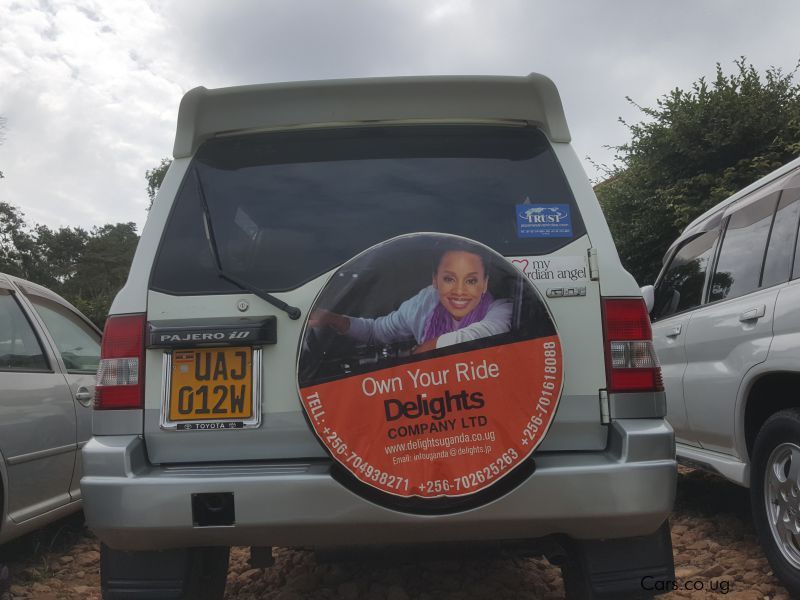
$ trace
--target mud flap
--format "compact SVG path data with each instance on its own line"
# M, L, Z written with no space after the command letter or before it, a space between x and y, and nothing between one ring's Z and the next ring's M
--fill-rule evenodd
M111 549L103 544L101 548L101 588L103 600L219 600L223 597L229 557L229 547L187 548L159 551L128 552Z
M567 554L561 566L567 595L570 600L637 598L647 598L661 593L653 583L659 581L675 581L669 522L665 521L654 534L630 538L599 540L570 540L562 545Z

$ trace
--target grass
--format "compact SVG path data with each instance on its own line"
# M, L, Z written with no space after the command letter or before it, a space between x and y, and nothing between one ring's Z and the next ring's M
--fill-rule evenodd
M81 539L88 534L84 524L83 513L79 512L0 546L0 593L14 580L33 582L40 582L52 576L50 565L52 554L66 554ZM8 576L3 580L2 571L7 568Z

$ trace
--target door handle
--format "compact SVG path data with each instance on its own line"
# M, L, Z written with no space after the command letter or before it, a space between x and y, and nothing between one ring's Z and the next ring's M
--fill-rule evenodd
M671 338L677 337L681 333L682 329L682 325L678 324L666 333L666 337Z
M77 389L75 396L76 400L84 407L90 407L93 401L93 393L87 388L82 386Z
M755 320L764 316L766 307L764 305L760 305L760 306L747 309L739 315L739 322L745 322Z

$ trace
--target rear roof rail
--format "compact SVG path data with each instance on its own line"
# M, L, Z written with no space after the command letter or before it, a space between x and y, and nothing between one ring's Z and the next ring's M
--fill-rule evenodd
M447 121L520 121L537 124L553 142L570 142L570 136L558 91L552 81L543 75L533 73L525 77L495 76L454 76L373 78L266 84L214 89L195 88L186 93L180 104L174 152L174 158L190 157L204 140L219 134L340 123Z

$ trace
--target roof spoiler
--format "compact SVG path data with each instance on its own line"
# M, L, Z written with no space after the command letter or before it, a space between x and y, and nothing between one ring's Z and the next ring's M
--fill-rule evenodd
M321 125L408 121L520 121L535 124L554 142L570 142L570 136L559 94L553 82L543 75L532 73L526 77L484 76L398 77L331 80L255 85L213 89L198 87L186 92L180 104L174 152L174 158L190 157L203 141L218 134Z

